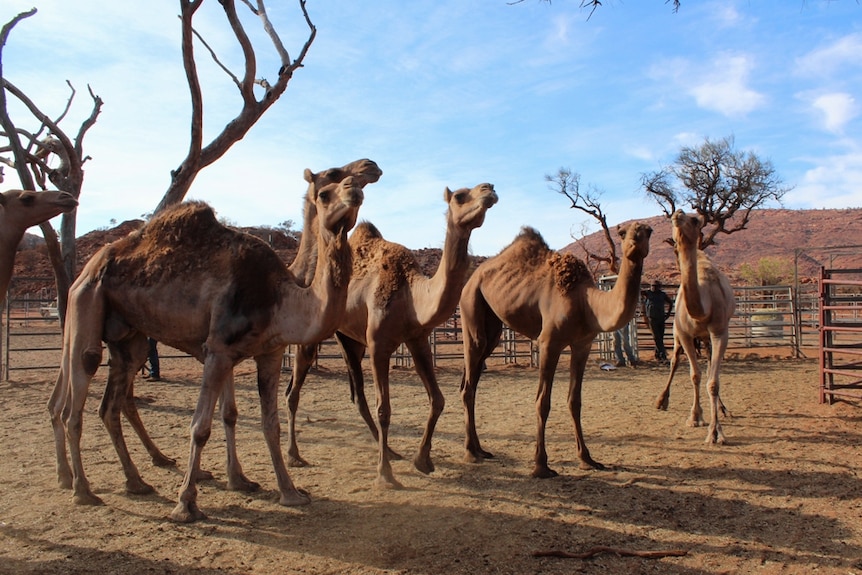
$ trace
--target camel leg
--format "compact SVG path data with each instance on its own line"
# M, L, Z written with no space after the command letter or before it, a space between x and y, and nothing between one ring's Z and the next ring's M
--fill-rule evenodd
M108 344L110 356L108 379L99 410L99 414L109 434L126 476L126 489L127 493L143 495L155 492L154 488L143 480L132 460L125 442L120 418L128 399L127 392L138 368L146 360L148 349L147 337L140 333L120 342L112 342Z
M656 409L667 410L669 406L669 397L671 385L680 360L683 349L680 343L678 336L674 332L674 346L671 358L669 375L666 386L656 400L655 405Z
M308 372L317 355L317 344L295 346L296 353L294 365L290 381L285 391L288 414L287 420L288 424L287 436L288 444L288 466L293 467L304 467L310 465L299 453L296 435L296 415L300 398L300 393Z
M176 467L176 459L168 457L157 447L144 426L136 406L134 394L134 379L128 384L122 412L138 436L151 458L154 465L158 467ZM135 374L140 369L139 365L134 372Z
M569 410L574 423L578 455L581 462L580 469L595 469L604 470L605 466L593 460L585 443L581 421L582 399L582 388L583 378L590 351L591 342L582 349L572 346L570 365L570 381L568 397ZM550 384L547 389L550 402Z
M379 445L379 435L378 428L369 408L364 386L364 378L361 364L366 348L364 344L349 337L337 331L335 335L338 342L347 367L351 394L351 400L355 403L360 414L372 435L375 442ZM386 445L389 460L403 460L403 456Z
M65 418L64 413L68 398L69 384L67 353L66 345L64 343L64 350L60 369L48 406L51 420L55 446L58 483L62 489L72 489L72 471L68 461L66 446L66 435L63 423Z
M59 416L58 411L62 411L62 423L68 443L72 472L73 501L78 504L91 505L101 505L103 501L92 492L84 472L81 453L81 439L83 423L83 411L91 379L100 365L102 357L102 331L104 323L104 304L98 291L92 284L81 285L76 281L70 290L67 312L61 375L58 379L59 388L52 396L52 420ZM58 447L58 464L60 456Z
M461 302L461 309L463 325L464 351L465 367L460 386L460 392L465 415L465 461L469 463L478 463L486 459L490 459L495 456L481 447L476 428L475 417L475 402L478 384L484 363L498 343L502 333L502 322L490 309L480 294L465 294Z
M374 344L374 338L368 337L370 343L369 350L372 362L372 373L376 389L378 430L379 435L378 444L378 456L377 477L373 487L384 489L403 488L402 484L395 479L389 458L388 439L391 416L391 411L389 377L389 364L393 350L384 350Z
M710 404L710 420L706 442L708 444L725 444L726 442L718 416L719 410L725 412L724 406L720 398L720 368L723 357L726 350L728 338L726 332L720 336L711 337L711 344L712 350L711 357L708 368L707 381L707 389L709 394Z
M698 427L704 425L703 413L700 402L700 394L701 370L696 358L696 349L694 345L694 338L686 335L681 335L679 339L682 346L688 359L690 367L690 374L693 390L693 401L690 414L686 424L691 427Z
M421 472L427 474L435 470L430 454L433 434L438 420L445 406L445 399L441 391L434 372L433 357L427 337L422 337L417 340L405 342L413 358L416 371L422 381L429 399L430 411L418 452L413 461L415 468Z
M534 462L534 468L531 476L538 478L548 478L555 477L559 474L548 466L548 460L545 437L546 427L551 405L551 395L553 386L554 376L561 350L554 346L550 346L543 333L539 338L539 383L536 400L537 429ZM579 441L579 452L581 446Z
M248 492L254 492L260 489L260 484L250 480L245 476L238 458L236 446L236 425L238 417L238 411L236 403L233 376L233 370L231 370L230 376L221 393L219 402L224 431L227 456L227 473L228 479L227 486L229 490ZM198 480L212 478L212 474L204 470L199 470Z
M210 436L215 406L223 387L229 383L233 367L232 360L225 354L221 354L208 350L204 360L203 377L199 396L190 428L190 445L188 467L179 491L179 501L169 516L173 521L187 523L206 518L206 516L197 505L197 492L196 483L200 469L201 453Z
M280 493L279 504L286 506L296 506L310 503L310 496L296 488L289 475L282 452L280 441L281 434L278 409L278 389L281 369L281 365L284 349L280 348L275 352L255 357L258 372L257 379L261 408L261 419L263 431L270 454L277 480L278 488Z

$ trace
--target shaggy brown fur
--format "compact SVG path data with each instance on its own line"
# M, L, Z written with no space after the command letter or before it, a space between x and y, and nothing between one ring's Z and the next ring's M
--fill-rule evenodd
M643 262L649 251L651 227L635 222L621 231L623 260L615 287L610 291L599 290L582 262L575 257L552 253L536 230L526 228L499 254L480 265L464 287L460 302L464 335L465 371L460 384L466 422L466 461L477 462L494 456L481 448L475 424L475 396L484 361L498 345L504 323L516 331L536 341L539 351L539 384L536 403L538 426L533 477L551 477L557 474L549 467L545 441L545 427L550 409L550 400L555 371L562 349L571 349L570 382L568 397L569 409L574 421L578 455L584 467L603 468L590 455L584 441L580 418L583 375L593 339L600 331L614 331L632 319L637 306Z
M166 210L139 231L106 247L90 260L70 290L67 328L64 335L63 362L49 406L52 417L60 485L74 488L74 500L81 504L101 504L85 477L80 450L83 412L95 357L101 357L103 338L111 354L108 380L100 411L126 474L128 492L149 493L153 488L144 482L132 462L123 437L119 413L129 416L130 385L148 353L147 335L194 356L204 364L200 394L191 425L191 446L188 466L172 518L177 521L195 521L205 516L196 504L201 453L209 437L216 400L221 395L226 434L232 433L237 416L233 392L233 367L244 358L254 358L257 365L262 427L272 459L282 505L308 504L309 498L292 484L281 453L278 411L278 386L282 359L287 344L315 342L333 333L344 313L351 258L346 234L355 223L363 197L361 186L350 177L316 191L318 261L312 285L302 287L263 241L220 225L211 210L203 204L193 203ZM228 487L253 491L259 486L245 478L234 454L235 437L228 437ZM72 466L67 460L64 438L68 437Z

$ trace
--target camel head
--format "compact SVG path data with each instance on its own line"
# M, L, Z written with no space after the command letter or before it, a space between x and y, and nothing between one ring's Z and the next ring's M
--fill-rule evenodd
M368 184L378 181L382 175L382 171L374 161L367 159L361 159L349 163L339 168L332 168L316 173L312 173L308 168L304 172L304 178L309 184L309 197L313 197L313 190L319 190L330 184L339 183L347 177L352 176L358 185L363 188Z
M346 234L356 224L359 209L364 199L362 179L349 176L336 183L331 183L316 191L314 202L320 221L321 229L337 235Z
M649 225L638 222L633 222L625 227L618 227L618 233L622 239L622 254L627 260L642 261L646 258L649 253L649 241L653 230Z
M58 191L49 191L37 192L25 190L10 190L0 194L0 228L22 234L28 228L46 221L58 215L73 210L78 204L77 200L69 193Z
M704 222L702 218L697 215L687 215L682 210L678 210L671 216L672 224L673 242L677 248L694 245L697 248L700 244L701 232Z
M458 228L468 232L479 227L483 224L486 212L491 207L499 200L492 184L483 183L471 188L463 188L453 191L447 187L444 192L444 199L449 206L448 219Z

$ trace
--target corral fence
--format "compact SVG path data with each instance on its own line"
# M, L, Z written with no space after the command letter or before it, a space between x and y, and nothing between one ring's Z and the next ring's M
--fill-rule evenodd
M819 281L820 311L820 322L821 326L819 346L820 382L820 403L832 403L837 398L845 398L862 399L862 269L828 269L822 268Z
M783 348L780 354L803 358L805 349L816 350L819 339L820 311L819 297L816 284L805 284L797 286L734 287L737 308L730 326L729 352L756 353L773 348ZM3 322L4 352L2 370L3 379L8 381L15 370L58 369L62 342L58 318L49 312L56 297L44 289L34 294L18 298L7 297ZM538 366L538 354L535 343L510 329L505 328L499 345L488 361L510 365ZM461 361L463 345L460 316L457 311L452 317L433 331L429 338L435 363ZM652 337L643 320L640 307L632 321L631 338L635 352L653 349ZM601 333L594 342L592 353L597 362L610 364L614 362L612 333ZM318 361L337 359L342 357L334 338L320 344ZM174 360L190 360L187 355L161 346L160 353L163 369ZM403 344L392 357L393 366L412 367L412 358ZM283 359L283 370L291 369L294 356L291 348ZM667 323L666 346L672 346L672 316ZM675 299L677 287L665 286L666 292ZM613 284L606 281L602 284L607 287ZM28 280L12 279L18 283Z

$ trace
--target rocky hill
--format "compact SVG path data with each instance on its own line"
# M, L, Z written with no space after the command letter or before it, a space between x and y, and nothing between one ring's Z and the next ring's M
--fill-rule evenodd
M754 266L764 257L784 259L793 265L798 261L799 280L806 282L816 281L821 266L862 269L862 209L825 210L803 210L770 209L753 211L747 229L733 234L716 236L717 245L706 249L710 258L735 283L743 283L738 270L744 262ZM655 230L650 245L650 254L645 262L644 275L646 279L660 278L667 283L677 283L679 278L673 247L664 241L672 236L670 220L662 215L641 219ZM594 233L561 249L583 257L586 249L594 253L605 253L604 240L600 233ZM608 272L600 269L597 274Z
M797 261L801 280L807 282L816 281L820 266L862 269L862 209L824 210L799 210L771 209L754 211L747 230L718 238L720 244L707 250L714 262L736 283L741 283L739 268L744 262L755 266L762 257L785 258L792 264ZM39 244L40 237L27 235L16 258L14 278L29 280L14 282L12 290L14 294L37 293L43 288L51 294L54 289L51 270L44 246ZM672 247L663 240L671 237L670 221L663 216L653 216L640 220L652 226L654 231L649 256L645 263L644 277L648 280L659 278L670 285L679 281ZM79 264L83 265L101 246L122 237L143 224L142 220L130 220L110 229L93 231L77 239ZM298 239L274 228L241 228L269 242L286 263L293 262L298 244ZM583 257L585 248L594 253L604 253L603 237L595 232L562 249ZM413 251L424 272L430 275L435 271L440 258L440 249L427 248ZM493 254L473 258L478 262ZM608 270L597 269L595 274L600 275Z

